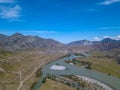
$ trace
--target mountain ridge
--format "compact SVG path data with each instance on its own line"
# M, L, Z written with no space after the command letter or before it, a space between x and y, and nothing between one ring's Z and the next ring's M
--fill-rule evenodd
M106 38L100 41L94 41L84 40L74 41L67 44L62 43L53 39L47 39L37 36L28 35L24 35L20 33L16 33L10 36L4 35L5 34L0 34L0 48L2 48L2 49L10 51L15 50L19 50L34 49L39 49L41 48L55 50L53 51L58 50L58 51L61 50L74 50L72 51L76 50L74 51L79 50L80 52L81 48L83 50L85 48L89 50L89 49L96 50L109 50L117 48L120 48L120 40L115 40L110 38Z
M109 38L104 38L103 40L99 41L95 41L81 40L73 42L66 44L69 46L88 46L93 48L91 49L98 50L109 50L117 48L120 48L120 40L116 40Z
M44 48L59 47L64 47L64 44L55 40L51 39L46 39L36 36L29 35L27 36L23 35L19 33L16 33L10 36L2 35L1 33L0 37L2 37L0 40L0 47L6 50L14 50L29 49Z

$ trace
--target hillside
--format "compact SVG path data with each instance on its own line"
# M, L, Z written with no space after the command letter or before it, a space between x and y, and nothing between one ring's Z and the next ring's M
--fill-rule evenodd
M21 88L20 90L31 90L30 89L33 83L37 81L38 79L39 81L39 77L37 77L36 73L44 66L48 63L54 60L55 60L60 57L64 55L61 53L51 53L53 52L49 53L49 52L45 50L40 49L38 50L34 50L22 51L18 51L10 52L4 51L0 52L0 90L18 90L20 89L16 89L19 88L21 80L22 81L24 81L24 83ZM37 68L36 70L34 69Z
M59 42L52 39L46 39L36 36L29 36L31 35L25 36L19 33L16 33L11 36L8 36L0 34L0 48L4 48L3 49L11 51L12 50L22 50L31 49L35 49L46 48L44 49L49 48L55 48L60 47L58 48L63 47L64 47L64 44Z

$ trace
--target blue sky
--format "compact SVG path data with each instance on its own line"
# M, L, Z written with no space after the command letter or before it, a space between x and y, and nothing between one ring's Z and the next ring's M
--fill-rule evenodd
M38 35L41 37L48 38L52 38L56 40L60 41L64 43L69 43L67 42L74 41L83 39L94 40L100 40L105 37L108 37L116 39L120 39L120 0L0 0L0 33L10 35L16 32L19 32L26 35Z

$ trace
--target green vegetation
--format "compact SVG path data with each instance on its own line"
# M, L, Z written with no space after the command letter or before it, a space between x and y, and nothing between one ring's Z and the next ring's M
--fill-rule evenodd
M42 68L40 69L36 72L36 77L40 78L38 77L42 76L43 72L42 73Z
M71 63L77 66L83 67L87 69L91 69L92 63L88 61L82 61L74 59L72 60L68 60L64 62L68 63L71 64Z
M118 56L117 59L118 64L120 64L120 56Z
M42 81L42 83L46 83L46 77L44 77Z
M31 90L33 90L34 86L36 85L37 81L35 81L32 85L30 89Z

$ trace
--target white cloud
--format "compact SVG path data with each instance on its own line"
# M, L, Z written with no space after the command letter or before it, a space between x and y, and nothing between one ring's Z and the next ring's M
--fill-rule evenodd
M116 36L105 36L101 38L95 37L94 36L94 41L99 41L103 39L108 38L115 40L120 40L120 35Z
M0 0L0 3L3 3L1 4L6 3L15 3L15 1L13 0Z
M105 38L103 39L108 38L116 40L120 40L120 35L116 36L112 36L114 37L110 36L106 36L102 37Z
M120 0L107 0L98 4L103 5L110 5L114 3L120 2Z
M116 40L120 40L120 35L118 35L117 37L116 35Z
M40 31L42 30L37 30L35 31L23 31L23 33L34 34L53 34L57 32L55 31L49 31L45 30L47 31L44 30Z
M109 36L105 36L102 38L109 38L113 39L113 37Z
M0 0L0 18L5 19L11 21L22 21L20 20L21 12L21 7L18 5L17 0Z
M1 18L11 20L11 21L18 20L21 15L20 16L21 8L19 5L16 5L12 7L8 7L2 6L0 10L0 16Z
M96 37L94 37L95 42L96 41L100 41L100 38Z
M36 31L31 30L27 31L28 30L20 30L16 32L21 33L25 35L36 35L34 36L39 35L37 36L44 34L55 34L56 32L56 31L42 30L34 30ZM11 30L9 31L11 32L3 31L5 30L0 30L1 35L2 34L11 35L15 33L17 33Z
M102 27L98 28L95 29L99 30L119 30L120 28L120 27Z

